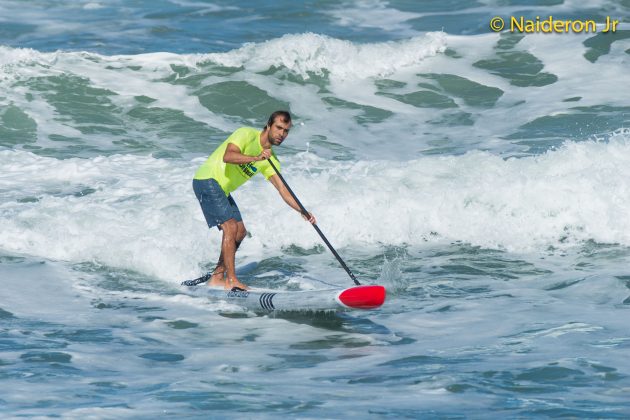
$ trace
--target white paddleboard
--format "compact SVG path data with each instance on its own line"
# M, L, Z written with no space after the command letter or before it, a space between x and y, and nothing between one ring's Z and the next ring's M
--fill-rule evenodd
M365 310L378 308L384 303L386 296L385 287L378 285L364 285L341 289L331 289L308 291L280 291L255 289L243 290L229 290L214 288L204 285L190 287L196 294L201 293L215 299L221 300L244 307L255 312L288 311L332 311Z

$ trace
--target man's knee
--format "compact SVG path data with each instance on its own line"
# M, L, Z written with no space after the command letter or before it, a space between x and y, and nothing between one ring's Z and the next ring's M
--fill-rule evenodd
M238 224L235 219L229 219L220 225L220 227L222 231L224 236L228 236L233 237L236 239L238 233L239 227L238 229Z

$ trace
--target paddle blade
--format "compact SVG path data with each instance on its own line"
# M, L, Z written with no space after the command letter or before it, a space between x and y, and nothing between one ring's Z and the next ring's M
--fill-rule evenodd
M340 293L337 298L340 303L348 307L359 309L374 309L379 307L384 303L386 296L386 292L384 287L379 285L364 285L346 289L341 292Z

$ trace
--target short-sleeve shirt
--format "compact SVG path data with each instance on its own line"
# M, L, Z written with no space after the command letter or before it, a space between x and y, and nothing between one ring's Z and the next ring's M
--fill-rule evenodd
M216 180L226 194L228 195L255 175L261 172L267 180L276 173L267 160L257 161L244 164L233 164L223 162L223 157L229 143L235 144L240 150L242 154L249 156L258 156L263 150L260 141L261 131L250 127L242 127L233 132L209 157L198 169L193 177L200 180L212 178ZM280 170L280 164L275 154L272 152L271 159L278 170Z

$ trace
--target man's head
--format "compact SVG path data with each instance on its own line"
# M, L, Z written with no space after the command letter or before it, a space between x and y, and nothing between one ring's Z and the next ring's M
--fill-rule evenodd
M272 145L277 146L281 144L288 135L291 125L291 114L287 111L274 111L269 118L265 130L267 131L268 139Z

